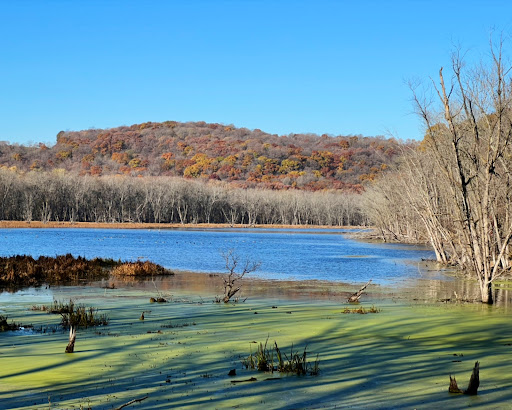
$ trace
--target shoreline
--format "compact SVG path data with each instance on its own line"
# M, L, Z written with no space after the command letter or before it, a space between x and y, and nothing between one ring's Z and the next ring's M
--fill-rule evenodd
M359 226L340 226L318 225L300 225L264 224L258 225L236 224L232 225L227 223L218 224L210 223L187 224L171 223L144 223L122 222L111 223L101 222L83 222L53 221L45 223L38 221L5 221L0 221L0 229L47 228L78 228L101 229L331 229L335 230L352 229L370 229L369 227Z

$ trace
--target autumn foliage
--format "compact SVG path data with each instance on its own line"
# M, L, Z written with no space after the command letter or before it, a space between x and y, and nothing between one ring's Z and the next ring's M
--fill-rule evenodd
M195 179L225 181L236 187L254 187L270 189L298 189L314 191L328 189L361 192L365 181L371 181L397 157L399 144L396 140L379 137L345 136L333 136L309 134L291 134L283 136L231 126L201 122L178 123L172 120L160 123L146 123L107 129L58 132L56 145L49 147L43 144L28 146L0 143L0 167L18 171L51 171L58 170L84 175L174 176Z

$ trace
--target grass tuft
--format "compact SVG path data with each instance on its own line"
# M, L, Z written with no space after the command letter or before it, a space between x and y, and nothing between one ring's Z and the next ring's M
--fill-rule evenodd
M366 309L364 307L352 308L345 308L342 312L342 313L347 314L360 314L377 313L381 312L381 310L372 305L370 308Z
M31 310L44 311L53 314L59 314L62 316L61 323L62 327L68 328L71 326L80 328L84 328L105 325L107 325L109 321L108 316L105 314L98 315L96 308L91 307L87 307L83 305L76 305L73 300L70 299L69 303L65 303L61 301L54 300L52 305L32 306Z
M257 369L258 371L273 372L275 371L283 373L294 373L298 375L318 375L319 371L319 355L313 363L307 361L307 345L303 352L295 351L292 344L289 356L282 352L275 341L273 347L268 347L268 337L265 343L260 343L255 354L250 354L248 358L243 360L242 363L247 369Z

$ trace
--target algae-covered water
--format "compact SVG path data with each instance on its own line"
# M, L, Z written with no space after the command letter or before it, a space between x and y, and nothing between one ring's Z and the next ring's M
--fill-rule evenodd
M512 401L511 377L512 329L512 311L506 307L490 307L478 304L406 302L377 291L365 296L363 307L374 305L382 311L374 314L344 314L343 286L333 286L328 297L321 298L302 293L275 297L250 296L243 304L213 304L213 289L203 288L158 290L170 303L151 304L148 299L156 294L155 283L121 285L116 289L104 289L94 286L28 289L16 294L0 295L2 311L18 322L30 323L46 332L27 330L0 334L0 407L25 409L46 408L85 408L101 409L116 408L134 399L148 398L127 408L153 409L182 408L268 408L272 409L321 408L454 408L509 408ZM265 373L244 369L240 360L256 350L256 342L264 342L268 338L286 352L292 345L301 352L306 346L312 360L319 354L321 372L316 376ZM78 331L75 353L66 355L67 333L58 328L59 316L29 310L31 305L70 299L99 308L111 318L108 326ZM455 375L461 387L466 387L475 360L481 363L479 396L474 397L448 394L449 375ZM257 381L232 383L253 377ZM230 369L236 369L236 376L227 376ZM138 319L144 310L145 320Z

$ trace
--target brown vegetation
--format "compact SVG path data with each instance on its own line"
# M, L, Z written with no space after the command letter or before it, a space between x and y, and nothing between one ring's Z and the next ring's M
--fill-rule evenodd
M0 315L0 332L7 331L18 330L20 327L20 325L13 322L9 323L8 324L7 317L7 316Z
M50 284L75 282L79 280L90 280L108 277L108 268L117 263L113 261L96 258L92 260L88 260L82 257L75 258L70 254L53 257L42 256L35 260L32 256L20 255L10 257L0 257L0 287L9 287L36 286L45 283Z
M250 226L244 224L212 223L189 223L185 224L173 223L136 223L132 222L118 223L94 222L80 222L58 221L52 221L44 223L40 221L0 221L0 229L46 228L78 228L101 229L199 229L215 229L230 228L245 229ZM360 226L340 226L318 225L294 225L272 224L259 224L249 227L261 229L277 228L282 229L352 229L363 228Z
M138 261L136 262L129 262L123 263L115 267L111 272L113 276L124 277L132 277L132 278L153 276L160 275L173 275L173 272L164 268L163 267L152 262L146 261Z
M42 256L35 260L32 256L21 255L9 257L0 257L0 288L16 288L30 286L36 286L44 284L54 284L73 283L79 281L90 281L108 278L110 274L120 277L128 277L132 278L159 275L172 275L173 273L159 265L149 262L123 262L97 258L90 260L80 257L75 258L70 254L53 257Z

